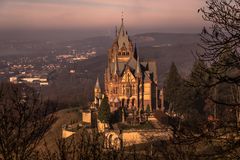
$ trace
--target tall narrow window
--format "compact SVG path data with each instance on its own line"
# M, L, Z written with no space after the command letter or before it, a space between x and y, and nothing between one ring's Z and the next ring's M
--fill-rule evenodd
M132 88L132 93L134 96L135 92L135 85L133 83Z

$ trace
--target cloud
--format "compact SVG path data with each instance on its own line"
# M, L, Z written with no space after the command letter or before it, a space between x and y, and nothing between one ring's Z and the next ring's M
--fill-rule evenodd
M86 28L111 27L114 25L119 24L122 10L124 10L125 20L130 27L156 28L176 26L196 26L202 23L200 15L197 14L197 9L203 5L201 0L158 0L123 0L119 1L113 0L20 0L0 1L3 5L0 4L0 28Z

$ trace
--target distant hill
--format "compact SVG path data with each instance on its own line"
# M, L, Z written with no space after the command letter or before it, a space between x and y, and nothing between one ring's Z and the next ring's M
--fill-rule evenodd
M143 33L145 34L140 34L132 36L133 42L137 44L138 52L141 59L156 60L158 65L158 70L160 85L162 83L169 68L172 62L175 62L182 76L186 76L191 69L194 61L193 53L200 50L197 44L199 43L200 39L199 34L190 34L158 33ZM83 66L89 69L90 73L95 73L102 74L106 65L107 55L108 48L110 48L112 44L112 38L108 37L99 37L95 38L88 39L83 43L87 43L96 46L98 56L92 59L83 62Z
M154 59L157 61L158 67L158 72L160 81L162 81L166 72L168 71L169 67L172 62L175 62L179 69L181 74L185 77L189 72L191 68L194 61L194 57L192 53L198 50L199 50L198 45L200 38L198 34L178 34L168 33L170 34L164 33L146 33L144 34L136 35L133 37L139 47L139 52L141 57L145 59Z
M138 51L141 59L153 59L157 61L158 67L158 71L160 83L162 83L171 63L175 62L180 71L183 76L186 76L189 72L192 66L194 59L192 53L200 50L197 45L200 39L198 34L165 33L144 33L131 36L132 41L137 44ZM13 55L32 55L30 56L39 55L43 55L71 53L74 48L77 52L81 52L90 49L95 48L97 52L97 57L87 60L78 64L80 71L88 70L88 76L95 81L96 75L102 75L106 66L108 49L111 47L113 39L112 37L102 36L93 37L80 40L76 40L36 41L27 40L25 41L0 41L0 56ZM100 79L104 79L101 76Z
M45 142L46 142L47 147L52 151L56 150L57 148L57 144L56 144L58 139L61 138L62 134L62 129L63 125L75 123L81 121L81 116L78 110L80 108L73 108L69 109L65 109L55 112L53 116L57 119L56 120L49 130L44 136L37 147L37 149L42 150L46 149Z
M55 63L55 56L58 54L71 54L73 49L80 53L87 50L95 48L97 53L96 57L76 63L67 65L66 68L63 68L51 74L50 81L50 85L41 90L46 99L58 103L58 109L66 106L66 104L73 106L85 106L90 99L92 101L93 89L97 76L99 77L101 86L103 89L104 76L103 76L107 62L107 57L108 49L112 46L113 38L104 36L100 37L93 37L82 40L49 41L34 41L30 40L24 41L4 41L4 43L0 42L0 57L8 55L10 59L15 59L15 56L49 56L49 59ZM162 85L170 66L172 62L175 62L182 76L187 76L191 69L194 61L193 52L200 50L197 44L199 43L199 36L196 34L151 33L150 33L144 33L131 36L132 41L137 44L138 52L141 59L156 60L158 67L159 84ZM77 73L73 74L68 73L70 69L75 69Z

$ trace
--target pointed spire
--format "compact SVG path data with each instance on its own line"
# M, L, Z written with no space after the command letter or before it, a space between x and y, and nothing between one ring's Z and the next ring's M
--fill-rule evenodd
M115 53L114 66L114 74L117 75L118 75L118 65L117 58L117 54Z
M129 43L129 38L126 30L124 24L123 12L122 11L121 25L118 31L118 38L117 36L118 40L118 45L120 49L123 47L124 43L126 44L124 45L128 47L130 42Z
M139 56L138 55L137 60L136 73L137 75L141 75L141 69L139 60Z
M122 19L122 24L123 26L124 16L124 12L122 10L121 21Z
M137 47L136 43L135 42L134 49L134 58L137 59L138 58Z
M124 15L122 14L124 14L122 10L121 23L121 24L118 35L121 36L125 36L126 32L125 34L126 31L124 25Z
M109 67L108 66L106 73L107 71L107 82L109 80L111 76Z
M116 37L118 37L118 31L117 26L115 27L116 31L115 29Z
M98 76L97 79L96 83L95 88L100 88L99 80Z

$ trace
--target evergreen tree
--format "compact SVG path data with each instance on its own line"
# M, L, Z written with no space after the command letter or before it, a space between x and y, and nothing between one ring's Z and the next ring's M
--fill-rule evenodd
M193 66L193 68L190 75L189 80L193 86L191 89L192 90L193 104L194 109L195 109L200 113L202 114L204 110L205 104L205 99L206 99L208 95L209 89L204 87L200 85L199 85L203 79L207 82L209 78L207 74L201 70L204 68L208 68L207 67L204 63L205 62L197 61L196 61ZM198 78L201 77L201 79Z
M179 86L178 90L178 94L176 98L176 104L178 107L177 109L178 113L183 114L187 119L191 119L192 120L201 115L203 116L204 114L205 100L207 98L208 90L200 85L198 85L200 80L196 77L198 77L200 74L202 78L206 78L206 73L205 75L202 71L201 73L201 68L206 66L201 62L197 61L193 64L193 68L188 79L189 80L184 80L182 81L182 85Z
M176 105L176 97L178 96L180 87L182 84L181 76L179 74L176 66L173 62L171 66L166 80L165 83L165 99L169 108L170 111L174 110L177 106Z
M110 119L110 113L111 115L110 111L110 107L108 101L108 97L106 96L104 96L104 99L102 101L99 109L98 118L101 122L105 123L109 123Z
M201 86L202 81L206 82L207 84L209 80L210 82L210 78L203 70L207 69L207 67L205 63L201 61L197 60L194 63L192 70L190 74L189 81L190 81L190 85L194 87L195 88L203 88L202 84Z
M148 122L148 118L150 115L151 109L149 103L146 108L146 114L147 120Z

